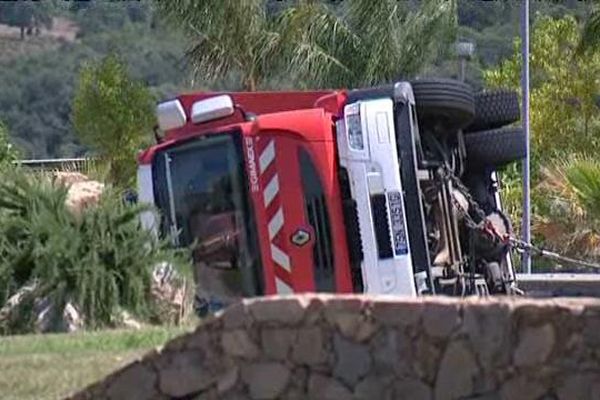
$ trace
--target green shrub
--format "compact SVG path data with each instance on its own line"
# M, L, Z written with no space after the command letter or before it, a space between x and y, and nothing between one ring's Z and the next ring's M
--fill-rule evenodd
M579 156L573 156L560 161L554 162L551 166L542 169L543 180L536 188L540 195L537 201L540 212L534 218L533 229L539 241L547 247L575 258L600 259L600 162L592 158Z
M600 219L600 162L592 158L581 158L572 162L570 166L566 171L567 182L571 186L574 193L577 198L578 202L584 210L590 221L597 223Z
M80 73L78 87L73 102L73 125L81 141L92 148L109 165L109 182L123 188L133 185L136 169L135 157L138 151L149 143L155 122L154 109L154 99L149 89L142 83L132 79L124 62L116 55L110 54L97 63L85 65Z
M0 120L0 171L1 171L12 166L14 161L16 161L18 157L18 153L10 142L7 129L4 124Z
M6 176L0 184L0 289L3 296L1 304L24 285L37 282L35 298L51 298L59 307L71 301L82 313L89 328L96 328L114 324L119 310L126 310L139 319L150 322L159 320L158 308L151 296L151 274L154 266L161 261L171 262L181 272L187 261L181 252L171 249L166 241L156 239L152 233L141 228L139 222L139 214L146 209L141 206L125 205L119 192L109 190L103 195L98 205L86 208L80 215L74 215L65 205L68 190L46 179L24 175L18 171ZM26 314L25 321L19 321L18 325L0 327L6 332L27 331L32 325Z

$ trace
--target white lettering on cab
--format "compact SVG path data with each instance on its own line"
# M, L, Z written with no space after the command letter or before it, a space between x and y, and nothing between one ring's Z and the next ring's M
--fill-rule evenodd
M246 137L245 140L247 155L247 159L249 179L249 185L252 192L256 192L259 191L258 178L255 153L254 148L254 142L252 137Z

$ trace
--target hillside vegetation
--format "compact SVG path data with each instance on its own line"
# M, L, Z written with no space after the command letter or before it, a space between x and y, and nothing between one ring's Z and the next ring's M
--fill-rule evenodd
M128 2L127 7L121 2L77 2L78 6L71 9L59 8L51 30L41 27L39 36L27 34L21 41L18 27L7 27L6 21L2 21L2 8L5 3L0 4L0 21L5 23L0 31L0 120L5 122L15 144L26 158L48 158L82 156L90 152L76 138L71 120L72 103L79 71L87 63L97 60L111 52L121 56L125 61L134 78L141 80L159 97L169 96L186 87L189 83L184 57L185 39L171 28L166 29L152 20L148 2Z
M241 89L240 78L233 73L216 81L208 82L204 76L192 76L184 54L189 45L184 35L155 15L150 1L126 2L99 1L89 2L69 2L49 0L33 8L12 2L0 3L0 113L0 117L6 124L14 142L26 158L45 158L83 156L91 151L77 140L71 120L71 108L77 76L82 66L111 52L117 53L124 59L133 78L142 80L159 99L171 96L180 91L195 88ZM476 56L467 70L467 80L477 87L482 85L482 70L494 66L512 53L512 40L519 32L519 2L485 2L469 0L458 0L457 13L459 26L458 37L475 41L477 47ZM532 2L532 18L538 13L556 15L573 14L581 17L589 13L590 3L570 0L562 2ZM455 77L458 70L451 46L445 46L447 50L419 67L417 73ZM273 0L268 0L266 14L279 14L292 4ZM286 76L265 81L262 87L277 88L289 87L293 84ZM323 2L327 7L342 8L345 3ZM407 7L420 7L420 1L409 1ZM23 26L24 38L19 37ZM312 86L309 81L301 86Z
M38 35L29 36L26 40L20 38L20 28L5 24L0 24L0 63L5 63L18 58L44 52L52 51L58 49L64 42L74 42L79 32L79 25L72 20L62 17L53 17L52 29L41 29Z

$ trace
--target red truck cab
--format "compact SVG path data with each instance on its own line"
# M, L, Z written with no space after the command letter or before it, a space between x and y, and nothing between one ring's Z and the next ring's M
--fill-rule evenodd
M157 206L163 213L161 227L164 232L172 232L180 245L190 245L195 242L195 258L209 267L235 270L243 295L256 295L314 291L337 292L353 292L353 287L337 172L339 167L335 139L335 121L345 102L345 92L317 91L313 92L276 92L228 93L234 104L234 113L214 121L193 123L194 106L206 99L218 97L219 93L198 93L179 96L171 105L180 118L175 127L167 130L164 140L141 154L139 161L140 198ZM147 224L157 222L148 215Z
M493 130L462 133L476 117L472 88L464 83L450 80L424 79L364 89L335 91L224 93L205 92L182 95L158 105L157 116L164 138L140 155L138 175L140 201L154 204L161 215L145 214L143 224L167 234L180 246L193 246L196 265L196 283L207 296L234 297L307 292L358 292L412 296L427 294L465 295L515 292L514 270L510 261L510 223L502 211L492 176L494 168L521 158L522 135L507 136L506 131L494 129L514 121L518 114L492 121L483 112L479 123ZM501 152L505 139L514 142L514 152ZM504 105L482 102L495 109ZM482 93L481 99L498 97Z

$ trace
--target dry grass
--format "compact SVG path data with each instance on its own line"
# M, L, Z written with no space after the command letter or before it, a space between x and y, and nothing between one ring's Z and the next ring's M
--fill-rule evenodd
M153 348L162 345L170 339L192 329L188 326L173 328L148 328L138 331L104 331L70 334L30 335L6 337L0 337L0 398L4 400L51 399L59 399L98 380L118 368L125 365Z
M25 40L20 40L20 29L16 27L0 24L0 62L6 62L21 57L37 53L49 51L56 49L63 43L75 41L77 33L79 29L73 22L63 18L55 18L51 30L42 29L39 36L32 35L26 36Z

